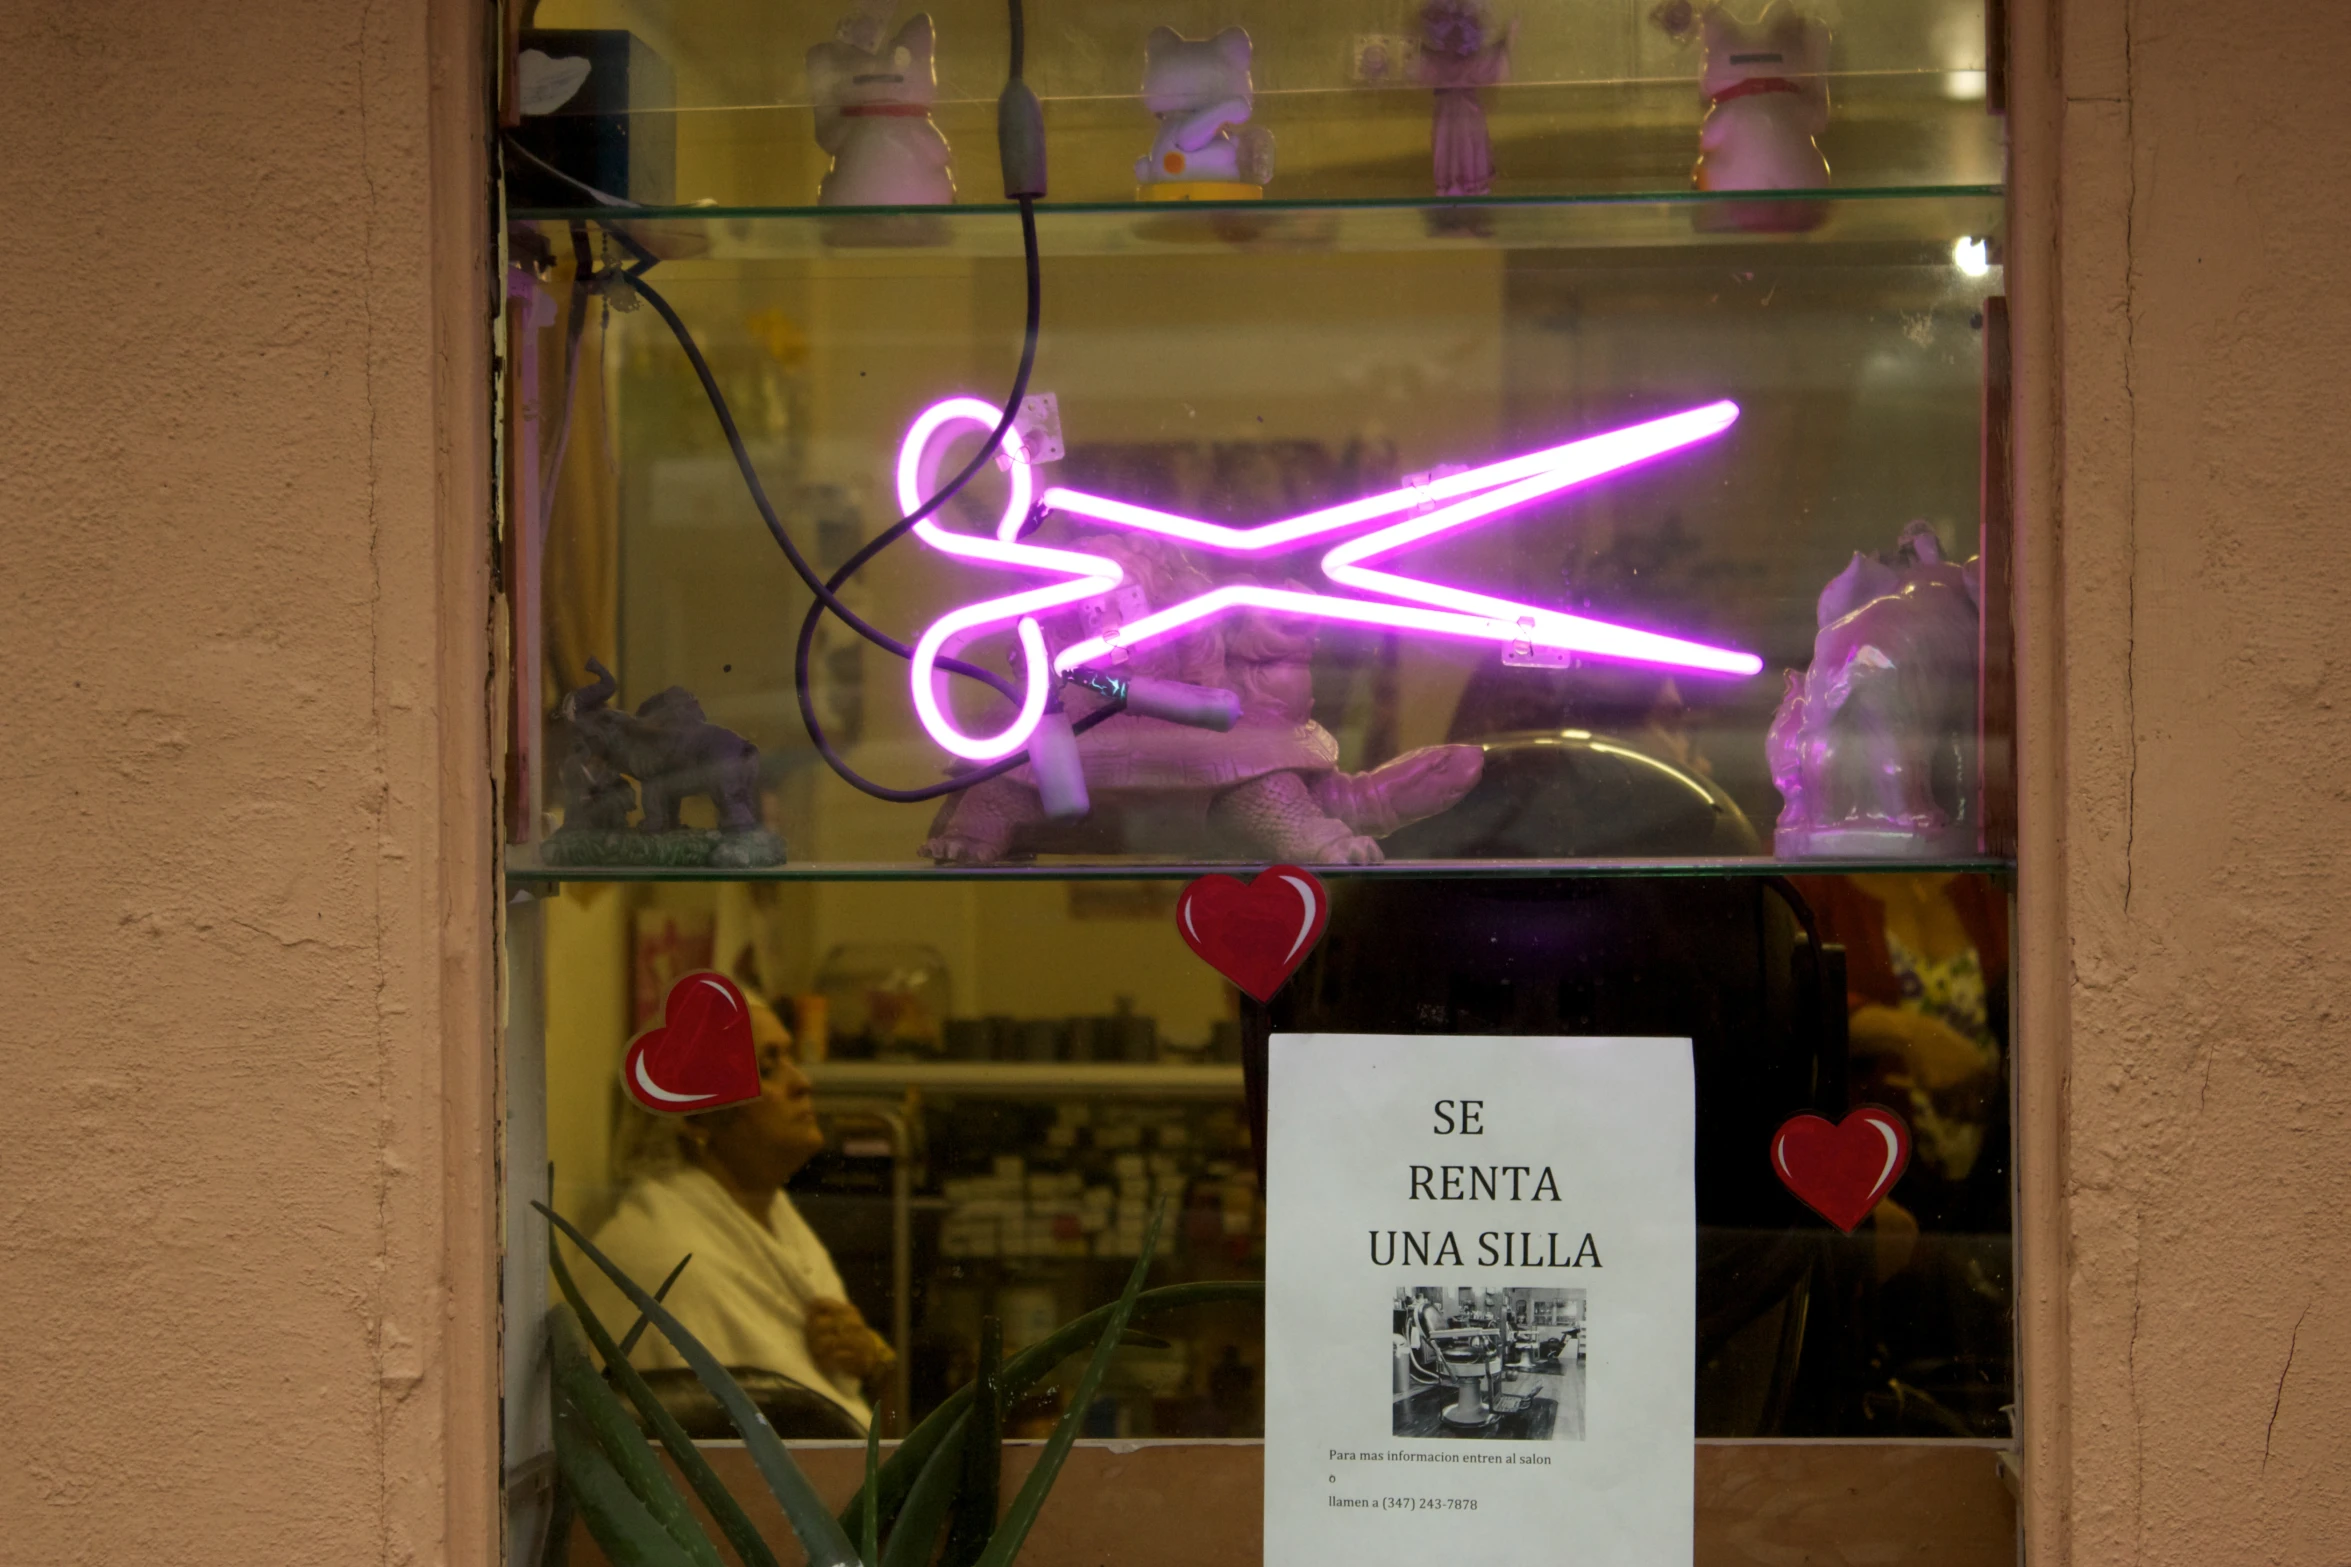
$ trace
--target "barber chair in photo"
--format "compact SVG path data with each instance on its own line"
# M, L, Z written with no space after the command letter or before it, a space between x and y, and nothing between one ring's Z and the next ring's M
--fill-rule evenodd
M1526 1405L1522 1396L1514 1406L1506 1389L1513 1372L1512 1361L1525 1347L1514 1341L1507 1325L1440 1327L1422 1314L1411 1316L1399 1347L1396 1394L1401 1395L1418 1386L1446 1385L1456 1389L1456 1399L1440 1415L1446 1425L1467 1430L1481 1429Z
M1506 1355L1500 1330L1485 1328L1443 1330L1433 1336L1442 1361L1446 1380L1459 1390L1459 1399L1441 1414L1447 1425L1473 1429L1482 1428L1497 1419L1499 1395L1507 1372Z

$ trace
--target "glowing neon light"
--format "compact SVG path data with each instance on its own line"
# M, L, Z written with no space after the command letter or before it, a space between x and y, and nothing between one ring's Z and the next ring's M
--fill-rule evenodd
M1007 429L1004 446L1012 456L1010 493L993 540L955 533L929 518L917 524L914 533L941 552L980 563L1051 572L1069 580L984 601L951 612L930 624L916 644L911 665L912 700L924 728L950 753L979 762L1007 756L1024 745L1042 716L1051 690L1046 647L1034 615L1110 591L1124 579L1122 567L1097 555L1019 544L1016 536L1029 511L1033 481L1018 432ZM1025 678L1023 701L1011 725L991 736L973 737L958 730L938 688L936 664L978 633L1007 621L1015 622ZM936 404L917 418L902 445L895 479L901 513L912 513L935 485L937 462L929 451L936 433L952 424L971 423L992 431L1001 411L975 398L955 398Z
M1011 489L992 538L953 532L926 518L914 531L941 552L976 563L1048 572L1065 580L953 610L932 624L917 643L911 676L915 708L928 733L954 755L982 761L1008 755L1025 743L1045 709L1052 677L1229 612L1258 608L1378 628L1533 646L1722 675L1753 675L1762 665L1754 655L1516 602L1372 567L1375 561L1506 511L1690 446L1725 431L1739 416L1735 403L1721 402L1268 524L1238 529L1056 486L1044 492L1045 508L1227 554L1259 556L1384 523L1323 553L1320 569L1333 584L1376 599L1234 583L1219 587L1068 647L1048 663L1034 615L1108 593L1124 579L1117 563L1083 552L1021 544L1017 537L1029 514L1034 483L1016 434L1009 433ZM938 688L936 660L975 636L1008 622L1016 628L1025 683L1019 714L995 735L975 738L957 729ZM911 512L936 483L936 435L958 422L992 429L1000 410L975 398L956 398L934 405L915 420L901 446L897 468L898 503Z

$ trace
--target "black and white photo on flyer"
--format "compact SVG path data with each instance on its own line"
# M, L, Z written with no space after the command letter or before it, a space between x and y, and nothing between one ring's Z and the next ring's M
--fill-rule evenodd
M1578 1562L1678 1567L1691 1559L1695 1296L1694 1079L1688 1039L1275 1035L1269 1046L1266 1559L1270 1565L1345 1560L1353 1567L1422 1567L1434 1552L1464 1553L1487 1564L1555 1564L1567 1539Z

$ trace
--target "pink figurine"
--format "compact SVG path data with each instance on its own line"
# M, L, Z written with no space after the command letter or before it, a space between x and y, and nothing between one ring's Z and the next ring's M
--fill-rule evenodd
M1514 20L1499 41L1488 44L1485 13L1471 0L1430 0L1420 11L1423 46L1416 65L1421 83L1434 89L1435 102L1432 135L1435 193L1440 196L1482 196L1490 192L1493 176L1491 140L1477 90L1506 80L1517 24Z
M1025 766L947 799L921 852L942 863L983 863L1036 853L1139 853L1306 864L1375 864L1384 859L1377 838L1452 806L1477 782L1484 754L1476 745L1440 745L1414 750L1360 775L1339 772L1337 740L1311 717L1315 622L1259 610L1141 647L1116 673L1231 691L1239 700L1239 720L1225 733L1126 712L1076 738L1092 810L1079 821L1049 821L1032 770ZM1105 630L1108 617L1134 618L1212 587L1186 550L1163 542L1121 536L1086 540L1084 548L1120 562L1128 585L1114 599L1065 612L1046 631L1055 648ZM1091 694L1075 686L1063 688L1073 720L1099 705Z
M1858 554L1819 597L1815 653L1809 671L1788 671L1786 693L1766 736L1767 761L1785 802L1774 839L1776 855L1923 858L1969 853L1976 848L1973 766L1979 627L1978 563L1949 564L1930 525L1915 521L1906 528L1891 563Z

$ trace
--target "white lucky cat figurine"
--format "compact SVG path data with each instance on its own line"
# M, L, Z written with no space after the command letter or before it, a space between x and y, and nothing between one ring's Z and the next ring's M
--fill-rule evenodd
M1145 106L1160 118L1151 152L1133 165L1146 198L1169 199L1191 194L1219 200L1255 194L1272 177L1274 140L1268 130L1246 124L1252 111L1251 41L1245 30L1234 25L1205 40L1187 40L1163 25L1148 34L1142 95ZM1194 191L1177 191L1180 186L1202 187Z
M950 147L927 113L936 95L933 22L926 12L913 15L885 45L879 37L888 11L877 20L871 7L862 7L841 25L836 39L810 48L806 58L818 143L835 161L820 185L819 204L843 206L906 206L952 204L955 198Z
M1829 168L1814 139L1827 127L1830 32L1822 23L1777 0L1750 29L1720 6L1708 7L1697 20L1705 44L1702 89L1710 106L1702 126L1695 178L1699 190L1718 191L1814 189L1829 184Z

